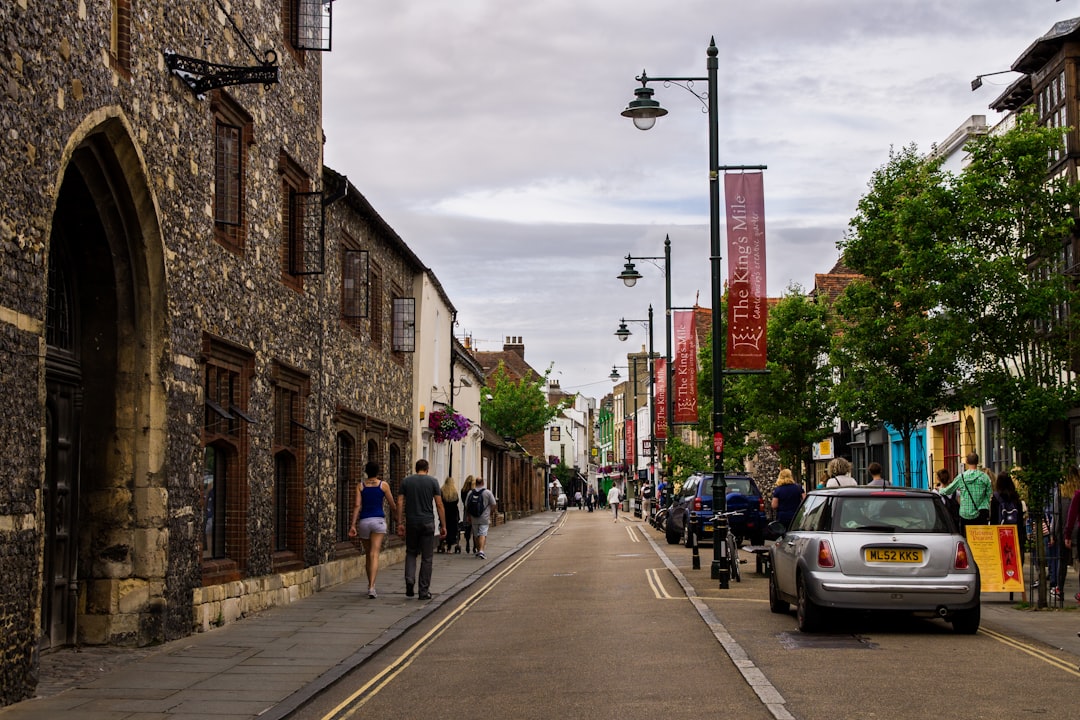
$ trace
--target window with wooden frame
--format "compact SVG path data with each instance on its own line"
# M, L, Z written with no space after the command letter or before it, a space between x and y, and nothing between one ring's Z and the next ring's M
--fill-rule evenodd
M279 157L279 172L282 178L281 191L281 277L284 284L299 291L303 290L303 275L322 273L321 262L322 233L321 220L321 193L310 193L311 180L295 161L282 151Z
M392 351L399 354L415 352L415 299L410 297L396 297L392 301Z
M214 118L214 185L213 208L216 240L234 252L243 251L246 234L246 219L244 211L247 157L253 134L253 120L232 98L222 91L218 90L213 93L211 108Z
M1068 98L1066 90L1066 74L1064 68L1057 73L1051 76L1049 80L1036 95L1036 106L1041 124L1050 128L1063 128L1068 126ZM1066 148L1056 148L1050 152L1048 162L1052 166L1064 158L1066 153Z
M376 264L372 263L369 272L369 310L371 339L372 343L377 349L381 350L383 346L383 290L381 269Z
M209 585L236 579L242 576L247 566L249 547L247 520L249 493L247 482L247 463L248 425L252 420L246 411L253 359L249 353L217 340L206 337L204 341L204 383L203 470L200 492L201 508L201 556L203 564L203 583Z
M303 567L305 527L304 520L305 492L303 478L303 469L305 465L305 435L304 412L308 391L308 377L281 364L275 364L273 375L273 415L274 419L272 452L274 458L273 515L273 564L276 572Z
M109 58L111 67L130 78L131 64L131 0L111 0L111 14L109 48Z
M358 248L356 241L346 234L342 239L341 275L342 279L341 294L341 308L343 324L356 332L360 331L361 321L367 318L369 313L369 252Z

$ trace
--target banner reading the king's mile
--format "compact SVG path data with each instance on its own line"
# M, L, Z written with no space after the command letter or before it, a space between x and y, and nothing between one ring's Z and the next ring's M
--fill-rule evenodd
M667 381L666 362L665 358L659 358L655 360L654 371L654 404L656 408L655 417L654 437L658 439L666 439L667 419L666 415L667 401Z
M673 423L697 424L698 420L697 393L697 345L695 331L695 315L693 311L678 311L673 313L673 327L675 346L673 386L667 390L673 393Z
M727 212L727 245L728 275L726 368L731 369L762 370L766 368L767 303L765 249L765 226L762 172L725 174L725 201Z

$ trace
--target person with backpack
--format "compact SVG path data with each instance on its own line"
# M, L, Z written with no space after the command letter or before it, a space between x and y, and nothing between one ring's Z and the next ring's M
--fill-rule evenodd
M954 493L958 493L961 532L969 525L989 525L991 500L993 491L988 475L978 468L979 457L977 453L971 452L965 457L965 469L948 485L940 490L942 495L948 496Z
M1013 525L1017 527L1019 545L1022 549L1026 546L1026 526L1023 509L1023 504L1016 489L1015 484L1009 473L1003 471L997 474L991 508L991 524L1006 525Z
M497 524L497 504L494 495L485 486L483 477L477 477L472 490L466 500L466 511L470 518L475 549L475 556L480 559L486 559L485 550L489 524Z

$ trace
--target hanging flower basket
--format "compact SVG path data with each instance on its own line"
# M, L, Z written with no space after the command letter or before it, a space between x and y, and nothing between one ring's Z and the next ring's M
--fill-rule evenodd
M471 423L465 416L455 413L452 407L434 410L429 416L429 426L433 431L435 441L440 443L448 441L455 441L460 440L466 436L469 430Z

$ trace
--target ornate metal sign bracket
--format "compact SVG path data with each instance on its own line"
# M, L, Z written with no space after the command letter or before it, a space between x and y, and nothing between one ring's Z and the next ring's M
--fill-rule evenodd
M279 82L279 70L277 54L274 50L266 50L261 60L253 47L222 4L220 0L216 0L219 8L259 64L251 66L237 66L220 64L168 51L164 52L166 66L194 91L201 96L208 90L229 86L245 84L262 84L268 89L270 85Z

